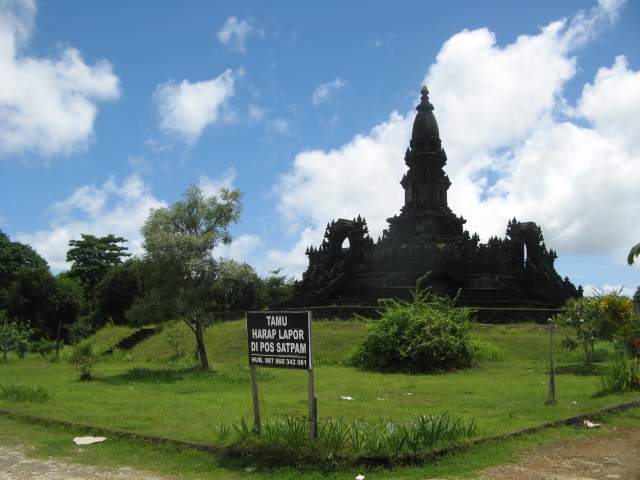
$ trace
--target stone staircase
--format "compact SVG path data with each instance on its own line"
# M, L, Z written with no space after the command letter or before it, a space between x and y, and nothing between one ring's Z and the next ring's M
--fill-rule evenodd
M129 350L135 346L139 343L156 333L157 329L154 327L144 327L137 330L133 333L120 341L114 346L105 351L105 354L112 354L116 349L123 350Z

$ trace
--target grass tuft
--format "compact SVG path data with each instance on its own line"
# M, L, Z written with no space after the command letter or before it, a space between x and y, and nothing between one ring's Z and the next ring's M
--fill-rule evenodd
M0 386L0 399L16 402L44 402L49 400L49 395L46 389L41 386L30 386L18 384L11 384L4 386Z
M330 418L319 420L317 442L311 442L308 438L308 421L306 417L287 416L268 420L262 425L262 431L258 434L251 425L243 418L230 425L220 424L214 428L219 441L227 446L247 448L260 452L263 459L267 459L273 467L278 452L289 463L300 464L302 460L321 463L328 458L349 458L378 455L395 458L401 455L425 453L475 435L478 430L474 421L450 416L447 412L440 415L420 415L406 422L391 421L380 418L376 420L358 419L348 421Z

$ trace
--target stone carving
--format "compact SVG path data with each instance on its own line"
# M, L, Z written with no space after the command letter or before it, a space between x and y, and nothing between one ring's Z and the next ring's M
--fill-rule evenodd
M406 194L404 204L399 214L387 219L389 226L375 243L369 235L366 220L359 216L351 220L339 219L328 224L320 248L308 247L309 266L298 285L290 306L343 304L348 305L374 305L379 298L390 297L408 298L418 278L430 271L429 282L435 293L454 296L460 289L459 303L476 306L559 307L567 298L580 296L583 292L566 278L562 279L555 270L556 253L546 247L540 227L533 222L508 221L505 238L493 237L481 244L477 234L471 235L464 228L465 220L452 212L448 205L447 194L451 182L443 169L447 161L427 88L423 87L410 142L404 159L408 169L400 182Z

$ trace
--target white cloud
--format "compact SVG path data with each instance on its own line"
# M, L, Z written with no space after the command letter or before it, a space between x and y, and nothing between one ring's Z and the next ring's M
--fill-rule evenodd
M229 98L234 95L234 86L236 74L229 69L217 77L210 80L193 83L186 79L178 84L172 81L158 85L154 93L154 97L160 118L160 126L164 131L185 141L192 144L196 142L206 127L215 123L218 119Z
M133 171L137 173L143 174L150 173L153 169L151 164L144 156L140 155L132 155L128 157L128 162Z
M543 228L547 245L562 252L610 254L622 261L630 245L637 242L640 174L640 136L637 131L640 120L639 73L629 69L623 57L617 58L612 68L602 67L591 85L587 85L572 112L591 123L587 127L564 115L568 101L562 96L564 86L574 77L578 63L572 53L614 20L622 3L605 1L587 13L580 13L571 19L552 22L535 35L522 35L509 45L498 46L494 34L486 29L460 32L445 42L426 76L448 159L446 170L453 182L448 199L453 210L468 219L468 230L478 231L485 240L491 235L504 235L508 218L537 221ZM304 247L319 243L326 222L338 217L351 218L359 213L367 218L374 238L386 225L386 218L398 212L404 200L399 182L405 169L402 155L409 142L414 112L404 115L393 113L388 120L336 150L326 151L317 150L300 152L276 189L283 218L301 237L291 252L271 251L268 258L275 264L289 266L294 274L305 268Z
M278 117L272 120L268 123L268 129L276 133L285 135L286 134L292 134L291 129L289 123L286 119Z
M199 179L198 185L205 195L206 196L211 196L218 195L222 188L231 189L233 188L233 183L236 177L236 171L234 167L231 167L226 170L216 179L212 179L205 175L201 175Z
M599 294L603 292L606 293L619 292L621 295L633 298L634 292L635 294L635 289L621 285L611 285L605 284L600 287L598 287L591 285L586 285L584 288L584 292L585 296L594 296Z
M242 234L236 238L235 237L229 245L220 245L214 249L214 255L218 257L226 258L235 260L239 262L249 262L249 257L262 243L261 239L257 235L249 234Z
M17 240L30 245L47 260L54 271L61 271L67 269L66 255L69 240L79 238L82 233L103 236L112 233L127 239L129 251L135 254L142 253L142 238L140 230L152 208L166 207L166 203L158 199L150 192L149 188L139 176L133 175L126 178L120 183L111 179L100 186L86 185L79 188L64 200L54 204L51 209L52 217L48 228L31 233L22 232L16 235Z
M633 149L634 153L639 154L640 125L638 109L640 102L640 72L629 70L625 56L617 56L612 68L604 67L600 68L595 78L594 83L585 85L577 108L576 113L589 121L597 131L608 137L612 137L623 142L626 148Z
M236 16L231 16L226 21L217 34L219 41L228 48L242 53L246 53L245 40L254 30L250 23L244 20L239 20ZM264 32L260 29L255 31L259 36L264 36Z
M333 81L320 84L315 90L312 95L312 103L315 105L325 102L329 101L334 94L345 86L347 82L338 77Z
M250 120L254 122L259 122L263 120L266 116L267 114L267 110L256 105L251 104L250 106L249 104L248 112Z
M69 47L62 50L56 58L37 58L21 54L28 41L34 27L36 8L35 2L27 0L0 1L0 76L2 83L0 90L0 155L34 151L43 155L67 153L84 148L93 136L94 122L98 111L97 102L116 99L120 94L118 77L113 73L111 64L103 59L92 66L85 63L79 50Z
M30 245L46 259L52 269L57 272L67 270L70 266L66 261L66 253L69 248L69 240L78 239L82 233L103 236L111 233L126 238L130 254L144 254L141 228L148 217L151 209L167 207L167 203L154 196L149 187L138 174L133 174L119 183L112 178L100 185L85 185L78 188L64 200L54 203L49 209L51 216L48 228L34 232L21 232L16 235L16 240ZM263 243L259 236L251 234L243 234L233 239L231 244L218 246L215 250L214 255L239 261L247 261L249 256ZM214 180L204 175L200 177L198 185L206 195L216 195L221 188L232 188L236 174L234 168L230 168Z

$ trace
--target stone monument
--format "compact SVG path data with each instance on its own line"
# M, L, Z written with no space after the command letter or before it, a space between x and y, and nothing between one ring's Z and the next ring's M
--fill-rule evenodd
M376 305L378 299L387 297L410 298L410 290L415 287L417 279L429 271L428 284L439 295L457 296L460 304L481 307L558 308L567 298L582 296L582 288L577 288L566 278L561 278L553 267L557 254L546 247L540 227L532 222L508 221L505 238L493 237L481 244L478 234L471 235L464 229L465 219L456 215L448 206L447 195L451 182L443 169L447 161L427 88L423 87L405 160L408 170L400 182L405 192L404 204L399 214L387 219L388 227L377 241L370 238L365 218L341 219L328 222L321 246L306 249L309 265L288 306L350 305Z

